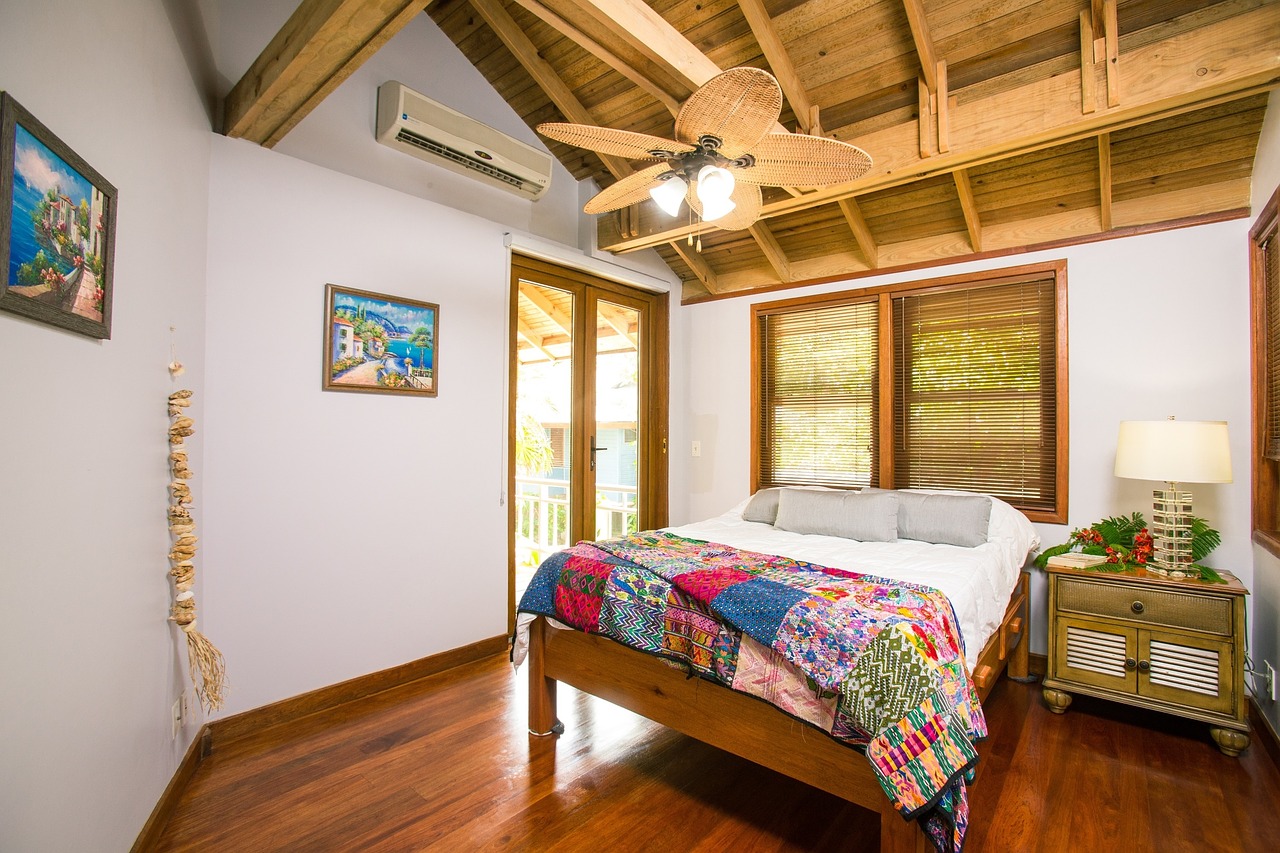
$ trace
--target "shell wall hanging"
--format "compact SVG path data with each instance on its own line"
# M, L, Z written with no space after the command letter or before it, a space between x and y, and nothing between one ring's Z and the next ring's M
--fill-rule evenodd
M186 481L192 477L184 440L194 432L194 420L186 413L191 404L192 390L180 390L168 395L168 411L171 421L169 429L169 459L172 475L168 520L173 542L168 556L171 564L169 573L174 583L175 595L169 619L179 626L186 636L190 676L197 696L207 713L222 708L226 686L225 661L223 655L197 628L195 599L192 590L195 577L194 558L196 554L198 538L195 534L195 523L190 513L191 491Z

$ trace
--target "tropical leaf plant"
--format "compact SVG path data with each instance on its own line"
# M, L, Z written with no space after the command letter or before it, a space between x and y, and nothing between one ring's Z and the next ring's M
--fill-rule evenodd
M1075 552L1105 557L1107 562L1089 568L1096 571L1119 572L1148 563L1153 555L1153 545L1146 521L1141 513L1135 512L1127 516L1107 517L1088 527L1073 530L1067 542L1044 549L1033 562L1043 570L1051 557L1071 552ZM1191 549L1194 568L1198 569L1202 580L1213 583L1226 583L1216 571L1202 564L1203 560L1222 543L1220 533L1211 527L1204 518L1191 517Z

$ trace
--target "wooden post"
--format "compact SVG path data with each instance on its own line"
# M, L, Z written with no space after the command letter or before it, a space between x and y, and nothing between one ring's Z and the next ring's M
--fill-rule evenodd
M925 835L916 822L904 820L887 798L881 809L881 832L880 853L925 853L927 848Z
M1022 572L1014 594L1022 596L1020 636L1007 667L1007 672L1010 678L1020 680L1026 680L1029 676L1030 616L1029 576L1028 572Z
M529 673L529 730L532 735L542 736L561 733L564 729L556 717L556 680L546 677L544 660L547 625L545 617L538 617L530 627L530 642L528 655Z

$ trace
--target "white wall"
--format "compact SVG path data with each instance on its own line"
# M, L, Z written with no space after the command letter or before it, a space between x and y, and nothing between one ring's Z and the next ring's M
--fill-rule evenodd
M196 390L192 468L203 474L199 451L206 403L203 393L203 310L209 125L161 4L143 0L103 0L93 3L4 3L0 33L0 85L119 189L112 340L99 342L0 312L0 336L5 354L0 376L0 675L0 849L15 851L128 850L179 761L195 727L171 739L170 705L185 685L185 650L167 619L171 595L168 577L166 395L180 386ZM177 326L178 355L189 368L178 386L169 378L170 326Z
M499 502L503 482L507 261L501 226L239 141L215 138L212 158L209 245L207 454L211 462L205 489L208 627L226 655L233 686L226 711L230 714L506 632L505 510ZM321 391L325 283L438 303L438 398Z
M1150 517L1150 491L1156 484L1116 479L1112 474L1118 421L1125 419L1158 419L1172 414L1184 419L1228 420L1236 478L1234 484L1193 486L1197 512L1216 524L1224 540L1209 562L1236 572L1247 586L1252 582L1249 517L1249 460L1248 279L1244 240L1247 222L1236 221L993 260L987 260L747 298L702 303L685 309L683 336L672 356L673 365L684 366L686 387L682 402L673 407L686 432L672 460L688 484L687 506L672 521L691 520L723 512L748 494L750 447L750 303L775 299L943 276L1059 258L1068 259L1070 423L1069 525L1038 525L1045 546L1064 541L1071 529L1107 516L1138 510ZM1043 575L1034 574L1033 651L1045 652ZM702 457L690 459L689 440L701 441Z
M1258 546L1253 546L1254 582L1252 587L1253 617L1252 656L1255 670L1263 670L1263 660L1280 670L1280 560ZM1271 92L1253 169L1252 196L1252 211L1255 218L1280 185L1280 88ZM1260 683L1259 690L1265 694L1258 703L1275 728L1280 731L1280 704L1269 699Z

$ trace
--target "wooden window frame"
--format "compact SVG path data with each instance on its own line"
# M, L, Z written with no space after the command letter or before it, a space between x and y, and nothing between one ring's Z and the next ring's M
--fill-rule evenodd
M1034 522L1065 524L1068 516L1069 456L1069 401L1067 303L1067 261L1063 259L1052 261L925 280L912 281L756 304L751 305L751 380L752 386L750 488L753 493L760 488L761 420L761 347L759 337L759 322L762 315L836 306L879 299L879 454L880 485L886 488L894 488L893 429L895 416L892 301L895 297L1016 283L1039 278L1053 278L1055 290L1054 300L1056 347L1055 360L1056 428L1057 444L1055 451L1055 507L1051 510L1024 510L1024 514Z
M1269 238L1280 237L1280 187L1277 187L1249 231L1251 320L1252 398L1252 475L1251 480L1253 541L1275 556L1280 557L1280 462L1267 458L1267 428L1268 386L1274 380L1280 383L1280 377L1271 377L1267 366L1268 322L1266 281L1263 245Z

